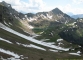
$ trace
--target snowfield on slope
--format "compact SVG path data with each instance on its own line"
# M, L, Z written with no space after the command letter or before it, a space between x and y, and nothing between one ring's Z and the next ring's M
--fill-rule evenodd
M70 49L68 48L64 48L56 46L52 44L48 44L47 42L43 42L35 39L32 37L24 35L18 32L13 30L10 28L6 26L1 23L0 24L0 28L1 28L9 32L14 34L27 40L35 43L38 44L51 48L60 50L67 51Z

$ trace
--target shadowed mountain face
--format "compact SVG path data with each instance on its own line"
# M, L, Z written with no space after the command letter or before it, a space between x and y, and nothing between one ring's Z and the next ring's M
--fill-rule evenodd
M0 2L0 54L1 60L7 59L11 59L12 60L12 59L17 60L15 59L24 60L54 60L58 58L61 59L66 58L83 58L82 50L81 49L75 50L75 48L79 48L79 44L81 46L83 46L83 39L82 35L83 37L82 31L83 33L82 27L83 29L83 19L80 19L76 20L67 15L57 8L54 9L48 12L39 12L35 14L31 13L24 14L20 12L17 11L11 7L11 5L3 1L4 2ZM73 57L72 56L73 53ZM71 44L72 43L74 44ZM74 45L75 44L77 45ZM13 58L10 58L11 57Z
M73 26L71 23L71 26L68 26L62 30L62 33L61 31L59 35L65 40L74 44L77 44L82 46L83 48L83 32L82 34L83 30L82 31L83 27L83 19L78 19L77 21L73 23Z

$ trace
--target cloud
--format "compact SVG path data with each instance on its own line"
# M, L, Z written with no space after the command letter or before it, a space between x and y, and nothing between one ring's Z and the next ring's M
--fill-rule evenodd
M33 12L37 12L43 10L43 9L45 5L46 4L42 1L44 0L30 0L26 2L25 2L22 0L0 0L1 1L5 1L10 4L11 4L13 8L20 12L26 12L24 13Z
M83 0L74 0L72 1L76 4L80 4L83 3Z
M83 14L83 8L72 7L72 5L70 4L65 5L67 6L58 6L60 10L61 9L64 13L72 12L74 14Z
M70 4L64 5L66 6L60 6L62 5L58 6L54 5L55 6L49 6L45 3L48 3L43 1L45 0L29 0L25 2L26 1L20 0L0 0L1 1L5 1L10 4L11 4L13 8L20 12L28 13L31 12L33 13L45 11L49 11L55 8L56 7L57 7L65 13L72 12L74 14L82 14L83 12L83 8L79 7L81 8L77 7L79 8L75 7L74 6L73 8L72 3ZM74 4L73 5L78 4L79 4L83 3L83 0L72 0Z

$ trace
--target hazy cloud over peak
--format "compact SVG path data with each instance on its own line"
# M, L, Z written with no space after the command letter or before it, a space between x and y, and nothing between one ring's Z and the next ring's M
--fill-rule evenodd
M31 12L33 13L45 11L49 11L57 7L63 11L65 13L72 12L70 13L77 14L83 14L83 0L63 0L65 1L61 0L0 0L0 1L4 1L12 5L13 8L20 12L28 13Z
M11 4L13 8L14 8L18 11L23 12L28 12L26 13L31 12L37 12L42 10L45 4L42 0L30 0L26 2L22 0L0 0L1 1L5 1L10 4Z

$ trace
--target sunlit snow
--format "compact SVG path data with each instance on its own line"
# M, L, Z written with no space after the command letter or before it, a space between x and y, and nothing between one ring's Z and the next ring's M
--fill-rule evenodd
M82 56L80 54L76 53L70 53L69 54L73 55Z
M0 52L2 52L9 55L16 57L14 58L18 58L21 57L17 54L8 50L3 50L5 49L0 48Z
M57 42L63 41L63 39L57 39Z
M49 51L56 52L58 52L58 50L49 49Z

